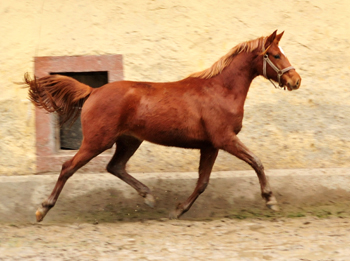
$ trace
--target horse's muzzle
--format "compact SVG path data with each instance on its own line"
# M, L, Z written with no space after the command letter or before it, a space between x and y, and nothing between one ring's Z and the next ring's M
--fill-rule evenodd
M301 79L298 79L294 84L289 82L287 83L287 87L289 91L295 90L299 89L301 81Z
M286 75L287 77L285 86L286 86L289 91L296 90L300 88L301 82L301 78L299 74L293 70L293 72L291 72Z

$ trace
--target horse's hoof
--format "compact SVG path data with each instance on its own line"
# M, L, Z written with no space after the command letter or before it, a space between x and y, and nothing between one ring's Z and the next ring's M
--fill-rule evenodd
M175 209L176 210L172 210L174 211L170 212L169 216L169 219L179 219L180 217L184 212L183 207L181 203L179 203Z
M280 209L278 205L276 204L267 204L267 207L272 210L278 212Z
M43 220L44 216L44 215L41 210L38 209L36 212L36 218L37 222L41 222Z
M46 215L50 208L42 206L38 208L36 212L36 218L37 222L41 222Z
M266 201L266 206L270 209L277 212L278 210L279 212L279 209L277 201L275 197L273 195L267 203Z
M174 219L178 219L179 217L178 211L176 210L172 211L169 213L169 219L173 220Z
M154 208L155 204L155 200L152 194L147 194L145 198L144 199L145 205L146 203L149 207Z

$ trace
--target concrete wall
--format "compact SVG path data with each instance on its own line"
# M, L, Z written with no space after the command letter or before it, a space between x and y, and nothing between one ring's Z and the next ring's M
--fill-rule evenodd
M124 74L126 80L169 81L179 80L191 73L208 67L238 43L269 34L277 29L286 31L281 43L290 61L297 69L303 79L301 89L292 93L275 90L271 84L261 77L254 82L249 93L245 109L244 127L240 135L241 140L260 157L266 168L307 168L350 167L350 136L349 132L350 98L349 84L350 55L348 51L350 43L350 6L347 0L289 1L274 0L266 2L256 0L220 1L194 1L96 0L26 0L0 2L0 151L0 175L35 173L35 144L34 109L26 99L27 92L14 83L22 80L25 72L34 70L34 56L45 56L123 54ZM138 172L179 171L193 171L197 169L198 151L167 148L145 143L130 162L130 170ZM220 153L214 170L235 170L250 169L247 165L224 153Z

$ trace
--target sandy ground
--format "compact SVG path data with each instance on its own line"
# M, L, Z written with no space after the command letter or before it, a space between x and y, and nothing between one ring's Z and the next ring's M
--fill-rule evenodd
M167 220L107 223L84 223L64 224L56 223L26 224L18 225L4 224L0 225L0 260L195 260L290 260L313 260L334 261L349 260L350 252L350 218L333 217L323 218L308 216L302 218L238 219L224 219L209 221Z
M35 223L35 210L51 191L57 176L0 177L0 260L163 260L279 260L283 261L304 260L335 261L350 260L350 204L349 199L350 169L317 169L315 170L283 170L269 171L269 176L281 208L281 212L272 212L266 208L260 194L258 182L255 174L250 172L214 173L209 187L198 199L189 211L179 220L168 220L168 213L191 193L196 182L195 173L187 173L156 174L152 176L135 175L152 189L157 200L157 204L154 210L145 205L142 198L128 186L110 175L75 175L66 186L58 202L41 223Z

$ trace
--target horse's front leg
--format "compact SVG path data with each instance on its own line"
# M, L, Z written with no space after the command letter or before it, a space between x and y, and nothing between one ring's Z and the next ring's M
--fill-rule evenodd
M261 192L262 196L266 201L267 207L275 211L279 210L278 204L276 199L272 192L264 171L264 168L259 158L254 155L239 139L235 134L232 134L230 138L222 146L221 144L222 149L226 151L247 163L254 169L258 176L261 188Z

